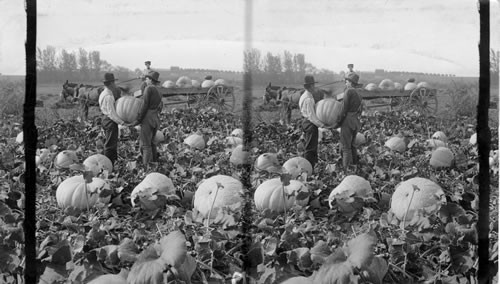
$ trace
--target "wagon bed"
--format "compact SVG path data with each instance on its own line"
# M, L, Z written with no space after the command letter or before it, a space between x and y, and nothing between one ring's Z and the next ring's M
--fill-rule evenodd
M438 108L437 89L432 89L423 87L419 87L413 90L402 90L398 89L392 90L376 90L370 91L361 88L357 88L356 91L362 96L364 100L390 99L389 103L378 104L367 106L370 108L388 106L392 107L399 106L403 108L412 109L423 114L435 114ZM338 100L342 100L344 92L336 96Z
M220 85L216 85L211 87L191 87L183 88L179 87L175 88L167 88L159 86L158 89L161 95L166 98L177 97L181 97L180 100L164 103L164 105L186 104L191 107L202 106L207 106L214 107L219 110L229 111L233 111L235 104L234 89L232 86Z

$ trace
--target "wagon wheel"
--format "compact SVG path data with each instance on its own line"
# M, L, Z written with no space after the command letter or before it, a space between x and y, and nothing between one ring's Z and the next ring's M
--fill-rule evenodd
M187 93L186 96L186 101L187 107L193 107L195 108L201 106L203 103L203 97L201 96L197 93Z
M427 115L435 114L437 111L438 103L437 96L435 91L424 87L419 87L421 88L417 88L411 92L409 100L409 107L417 111L422 114Z
M205 104L210 105L216 108L220 111L234 111L235 100L232 88L222 85L217 85L212 87L208 91L204 101Z

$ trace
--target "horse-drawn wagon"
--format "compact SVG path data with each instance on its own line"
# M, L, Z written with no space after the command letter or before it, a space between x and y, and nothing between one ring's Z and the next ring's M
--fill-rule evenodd
M366 108L389 107L391 110L396 107L400 109L416 111L423 115L432 115L437 112L438 106L437 89L431 88L427 85L415 86L415 88L409 89L392 87L387 89L377 88L367 90L361 85L355 90L361 95L365 101L374 101L369 104L364 103ZM293 88L272 86L270 82L265 91L263 98L265 104L273 102L280 106L280 121L286 124L290 121L291 114L291 110L298 107L299 96L304 92L304 88ZM317 88L319 97L317 100L321 99L325 95L331 95L331 91L325 90L320 88L325 86L343 82L343 80L323 85ZM340 101L343 99L343 92L333 97Z
M189 107L212 107L220 111L233 111L235 106L234 87L218 83L208 87L196 87L192 86L186 87L176 87L168 88L161 86L157 86L161 95L166 98L170 98L168 102L164 102L164 105L172 105L185 104ZM66 108L73 107L80 104L83 119L87 120L89 107L94 106L98 106L98 98L104 87L103 85L96 86L73 83L66 81L63 86L60 96L60 101L65 103L58 107ZM118 86L124 94L132 95L129 87ZM140 94L141 90L136 90L133 95ZM176 101L174 97L178 98Z
M235 104L234 87L221 84L217 84L210 87L196 87L192 86L188 87L178 87L168 88L161 86L157 87L161 95L165 98L171 98L169 101L164 103L164 106L169 105L185 104L189 107L212 107L220 111L233 111ZM173 100L175 96L179 100ZM139 89L136 94L141 91Z

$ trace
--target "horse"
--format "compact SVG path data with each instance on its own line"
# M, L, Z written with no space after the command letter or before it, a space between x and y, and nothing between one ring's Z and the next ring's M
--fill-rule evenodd
M305 90L304 88L297 88L282 86L272 86L270 82L266 88L266 92L263 97L265 104L273 100L276 100L276 104L279 106L279 110L280 124L284 125L288 125L291 120L292 110L299 108L298 104L301 96ZM331 96L332 91L319 88L316 88L316 92L313 92L313 96L316 102L317 102L327 96Z
M271 85L271 81L266 87L264 97L263 95L263 100L264 104L268 104L269 103L273 100L276 101L278 98L278 94L281 89L285 87L273 86Z
M80 117L84 120L88 120L88 113L90 107L99 107L99 96L104 89L104 85L96 86L85 84L69 83L67 79L63 86L63 91L61 91L61 99L66 100L71 96L72 100L77 99L80 106ZM129 93L131 87L116 86L122 91L122 95Z
M62 89L60 93L60 101L63 102L67 101L68 100L71 102L77 97L76 92L76 90L79 84L75 83L69 83L67 79L66 82L62 85Z

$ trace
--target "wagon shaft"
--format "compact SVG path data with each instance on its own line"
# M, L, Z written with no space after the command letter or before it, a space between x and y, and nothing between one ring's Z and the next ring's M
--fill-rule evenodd
M179 88L173 88L157 87L161 95L166 98L178 96L183 96L187 98L179 101L165 103L164 105L186 104L190 107L206 107L208 106L213 107L221 111L233 111L235 103L234 93L234 89L235 88L223 85L218 85L206 88L201 87Z

